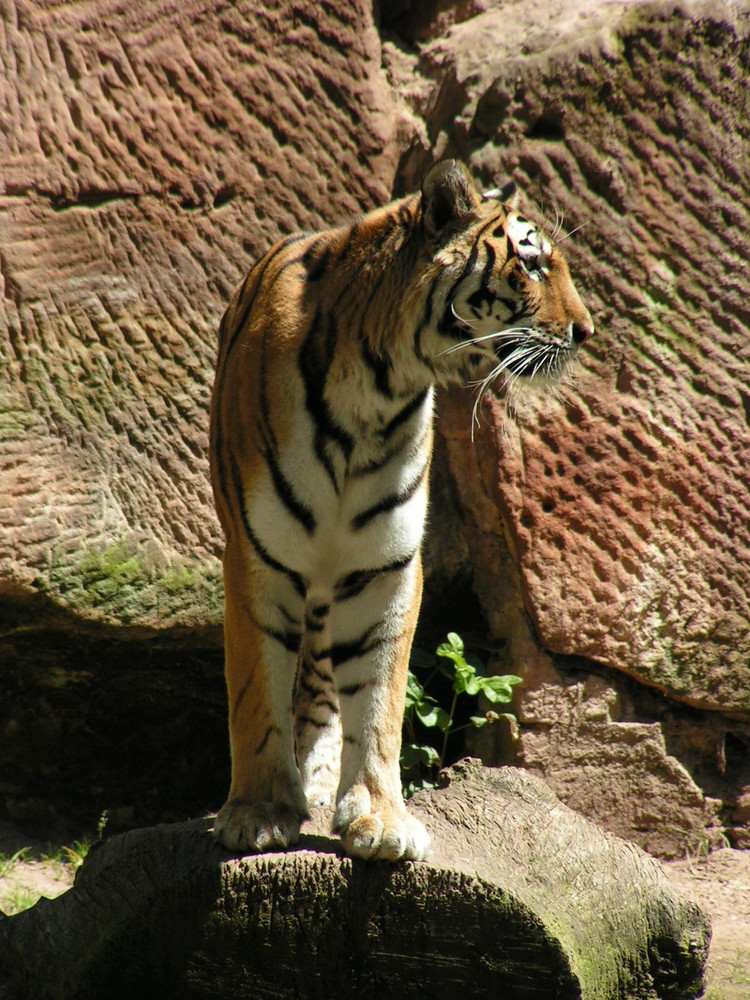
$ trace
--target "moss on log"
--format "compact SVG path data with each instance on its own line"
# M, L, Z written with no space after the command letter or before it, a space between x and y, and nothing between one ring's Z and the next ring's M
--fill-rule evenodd
M0 989L4 996L45 998L132 997L334 998L339 996L419 998L489 997L663 1000L700 997L710 932L708 918L670 886L657 863L634 846L606 834L562 805L540 780L516 769L488 769L466 760L446 773L443 788L416 796L411 805L432 832L436 849L428 864L370 865L342 856L337 841L309 831L295 852L230 859L211 839L208 819L136 831L116 838L90 853L70 893L0 923Z

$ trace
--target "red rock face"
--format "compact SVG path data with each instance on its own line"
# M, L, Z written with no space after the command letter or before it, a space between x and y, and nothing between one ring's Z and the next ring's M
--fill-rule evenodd
M491 10L457 26L422 49L419 66L440 80L431 93L414 91L415 107L427 108L437 148L467 153L488 185L511 174L550 222L563 212L568 230L584 226L564 243L579 288L599 327L560 399L520 401L514 421L499 402L484 408L484 425L470 442L469 407L456 392L444 400L439 429L464 513L464 542L474 569L474 586L492 631L507 643L497 669L524 675L518 760L543 774L564 800L660 854L678 854L718 840L722 824L737 844L748 843L742 791L749 787L750 705L750 337L745 264L750 252L750 158L747 18L706 6L618 10L584 3L549 10L544 24L526 7L511 20ZM662 706L640 684L693 706L731 714L713 719ZM408 178L418 175L430 144L417 133L401 167ZM486 759L502 759L502 738L484 729L474 746ZM579 673L596 664L608 667L606 683ZM692 778L670 754L677 754L704 786L696 795ZM437 509L432 526L440 536L448 532ZM631 675L639 685L618 680L616 671Z
M369 4L179 4L179 15L156 3L60 5L18 2L4 5L0 17L3 58L3 145L0 210L2 240L0 472L4 530L0 534L0 590L22 595L40 591L78 614L110 622L164 626L220 619L220 539L207 477L206 437L218 322L229 296L254 259L284 233L329 225L389 199L395 164L393 100L380 71L380 44Z
M613 23L610 35L596 34L585 18L576 36L565 35L559 48L513 64L472 60L496 14L469 20L451 40L436 40L429 54L445 75L466 80L461 98L464 132L480 146L472 155L480 170L512 172L527 194L564 213L570 227L585 226L565 243L580 288L597 321L598 334L582 351L574 382L559 402L520 404L516 427L508 428L502 406L489 407L496 454L484 468L485 481L493 486L521 572L525 604L546 649L586 657L628 672L694 705L750 713L750 434L749 430L750 342L744 264L750 254L748 109L750 93L739 63L748 50L747 25L722 25L703 10L694 22L669 13L633 13ZM493 121L506 145L498 152L496 136L481 144Z
M118 6L104 1L85 4L5 3L0 11L2 151L0 186L0 596L43 596L78 619L161 628L221 621L220 537L207 480L206 439L217 325L231 291L254 259L283 233L335 223L418 185L426 168L443 154L464 157L487 187L513 176L530 211L565 218L566 254L598 328L562 398L519 403L515 420L507 420L503 403L488 404L475 442L470 439L471 394L454 392L441 400L438 459L427 570L437 587L470 573L491 633L507 643L500 669L524 674L520 760L542 773L566 800L662 853L682 850L689 837L714 839L721 797L728 812L750 782L746 763L750 734L750 323L747 266L750 255L750 92L747 12L717 4L616 5L583 0L548 5L467 3L394 7L386 24L418 47L376 30L370 3L185 4L168 12L155 2ZM628 693L645 685L724 719L679 724L661 702L660 734L642 720L650 711ZM669 754L700 746L703 792ZM617 808L614 783L621 797L667 803L651 816ZM606 691L566 672L572 668L605 671ZM744 805L732 821L747 837ZM669 825L689 832L669 840Z

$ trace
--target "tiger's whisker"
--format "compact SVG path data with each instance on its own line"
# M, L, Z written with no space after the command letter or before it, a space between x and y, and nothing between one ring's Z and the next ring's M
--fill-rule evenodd
M562 236L556 241L558 244L562 242L572 236L583 228L588 224L589 220L586 220L573 230Z
M489 340L511 339L519 335L535 334L533 328L529 327L514 327L506 330L502 330L460 342L455 344L441 352L436 356L440 357L445 356Z

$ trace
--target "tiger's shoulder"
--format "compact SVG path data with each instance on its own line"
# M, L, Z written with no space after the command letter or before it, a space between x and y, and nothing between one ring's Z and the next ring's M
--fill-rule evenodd
M271 318L275 327L292 333L300 320L315 310L340 309L344 296L350 308L365 307L367 293L392 263L396 266L411 265L419 254L414 252L409 261L397 261L405 238L419 233L419 196L412 195L378 208L336 227L319 231L303 231L281 238L254 264L231 298L220 327L220 344L247 327L248 321L260 319L261 325Z

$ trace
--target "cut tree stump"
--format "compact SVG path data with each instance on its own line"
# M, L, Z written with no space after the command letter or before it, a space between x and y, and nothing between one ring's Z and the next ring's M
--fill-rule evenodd
M658 863L633 845L605 833L561 804L539 779L513 768L489 769L467 759L443 774L443 788L418 794L409 805L433 834L434 850L429 863L369 864L342 856L338 841L307 828L297 849L287 853L231 858L212 841L209 819L134 831L93 849L68 893L0 923L0 996L11 998L202 998L383 997L406 998L615 998L665 1000L700 997L710 934L709 918L668 883Z

